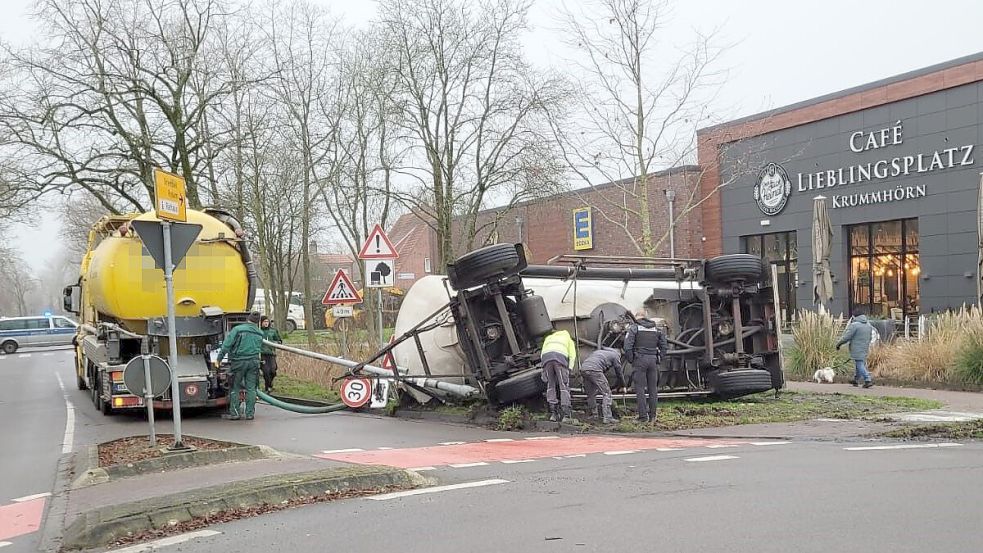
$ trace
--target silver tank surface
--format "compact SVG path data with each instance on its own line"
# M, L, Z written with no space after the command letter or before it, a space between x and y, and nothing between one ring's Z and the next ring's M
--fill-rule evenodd
M602 305L616 304L633 313L645 308L644 303L657 291L672 292L679 289L692 290L699 288L697 284L688 282L639 280L626 283L619 281L577 279L576 312L580 330L589 327L591 314ZM466 366L464 354L458 346L457 332L450 312L442 325L419 336L432 373L444 375L468 375L472 372ZM399 336L418 324L422 319L449 301L448 292L443 276L431 275L416 282L405 295L398 313L395 328L395 335ZM574 332L574 294L571 282L557 279L523 277L524 286L543 298L551 319L558 328ZM394 349L395 364L412 375L426 374L413 340L407 340ZM666 319L671 328L675 315L648 311L650 315ZM418 401L425 402L430 398L412 390L408 390ZM465 383L464 378L445 378L448 382ZM581 354L589 352L591 348L581 347ZM595 336L581 336L594 341Z

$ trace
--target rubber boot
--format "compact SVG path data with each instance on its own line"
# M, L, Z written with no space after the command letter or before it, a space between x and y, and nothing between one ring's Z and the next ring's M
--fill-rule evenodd
M610 405L602 404L601 409L601 422L604 424L613 424L615 421L612 414Z
M550 414L549 421L554 422L560 422L559 409L557 405L550 404L548 407Z
M561 422L565 424L578 424L579 421L573 417L572 410L571 406L562 406L562 417Z

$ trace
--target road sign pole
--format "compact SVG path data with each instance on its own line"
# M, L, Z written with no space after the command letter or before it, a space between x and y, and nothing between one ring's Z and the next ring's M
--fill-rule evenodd
M162 220L164 255L164 273L166 288L169 350L168 359L171 372L171 392L174 433L175 441L172 450L186 449L183 443L181 428L180 393L180 386L177 373L177 343L175 313L175 298L173 282L173 271L171 241L171 223L166 220Z
M383 308L382 304L383 298L382 290L380 287L377 291L377 309L379 336L381 347L386 347L386 340L384 335L383 318Z
M147 414L150 430L149 436L151 448L155 448L157 443L156 438L155 421L154 414L152 389L152 380L150 362L150 356L148 352L144 352L142 356L145 379L144 395L144 399L147 409Z

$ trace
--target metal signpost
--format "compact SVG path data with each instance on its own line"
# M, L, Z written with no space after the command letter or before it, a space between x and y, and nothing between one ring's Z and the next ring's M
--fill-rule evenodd
M376 224L361 247L358 258L365 262L364 276L366 288L377 288L377 321L380 344L385 345L383 318L383 298L382 289L394 286L395 276L395 261L399 256L394 246L380 225Z

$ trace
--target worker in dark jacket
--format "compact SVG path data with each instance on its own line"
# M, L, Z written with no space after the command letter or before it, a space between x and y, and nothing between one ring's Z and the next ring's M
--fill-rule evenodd
M273 389L274 379L277 373L277 363L276 350L271 346L263 343L261 353L261 369L264 380L264 389L266 393L270 393ZM269 342L282 343L282 338L279 334L276 328L272 326L271 321L268 316L263 316L260 323L260 327L263 333L264 341Z
M622 366L622 356L618 350L610 348L600 348L587 357L581 364L581 374L587 395L587 402L588 410L593 413L597 412L595 397L599 391L601 398L600 413L597 417L605 424L610 424L615 422L612 412L613 396L605 373L609 370L614 370L616 374L620 373Z
M838 350L842 345L849 344L850 358L855 362L855 374L851 384L858 386L863 379L863 388L869 388L873 386L872 379L866 368L866 362L875 331L874 327L869 323L865 315L858 315L848 325L836 346Z
M667 350L667 342L665 334L654 322L647 318L645 312L640 312L635 315L636 322L629 329L624 341L624 351L626 358L633 366L633 384L636 394L636 404L639 422L648 422L655 419L658 399L658 386L659 366Z
M260 315L254 312L249 315L247 321L234 327L227 335L218 351L214 362L217 368L227 352L230 360L230 375L232 386L229 397L229 413L223 417L232 420L239 420L243 414L239 412L239 393L244 387L246 392L245 419L252 420L254 416L260 366L260 355L262 350L263 332L259 329Z

